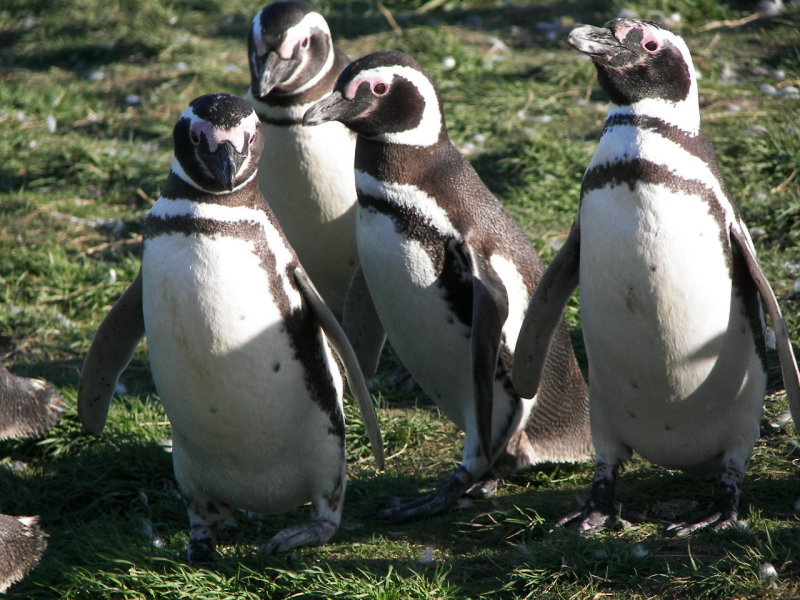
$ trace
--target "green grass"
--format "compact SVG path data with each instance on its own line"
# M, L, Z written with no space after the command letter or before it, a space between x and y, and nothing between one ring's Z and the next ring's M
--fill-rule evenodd
M679 511L699 510L715 496L715 483L656 467L637 458L627 466L618 491L628 513L642 516L630 530L585 538L549 531L556 520L577 506L592 477L591 465L545 465L509 478L495 497L421 523L389 524L362 519L382 495L416 494L458 464L462 435L416 390L401 392L382 382L377 389L389 468L376 474L358 412L348 405L348 491L342 529L328 545L270 559L256 551L276 530L307 518L306 508L271 518L238 513L222 534L219 561L207 567L186 566L181 557L188 538L187 518L175 490L170 458L161 445L171 434L150 377L144 343L121 379L128 391L114 400L105 432L95 438L80 431L74 401L80 365L98 323L138 270L142 221L168 173L173 122L193 97L216 90L244 94L248 84L244 41L248 24L262 4L238 0L191 2L68 0L8 0L0 11L0 354L15 372L54 380L69 402L60 423L42 439L0 443L0 510L14 514L39 514L51 538L40 567L8 593L8 598L398 598L800 598L800 522L792 507L800 493L793 425L777 428L769 424L786 405L774 356L762 432L743 489L740 513L751 529L677 540L666 535L660 523L664 500L676 500ZM575 216L581 177L602 128L605 106L592 67L565 44L566 31L575 23L601 24L624 8L650 18L681 16L676 26L687 40L699 71L703 123L718 152L722 171L750 226L761 230L755 242L796 341L800 333L800 301L793 284L800 278L800 101L764 94L762 84L800 86L800 14L795 8L780 17L729 27L720 24L750 15L750 2L674 0L502 2L498 0L388 0L383 3L403 32L397 35L375 1L327 0L318 3L346 51L354 58L376 49L400 48L415 55L441 86L451 137L521 224L546 262ZM581 339L575 301L567 311L576 343ZM778 580L765 580L758 574L766 562L776 567Z

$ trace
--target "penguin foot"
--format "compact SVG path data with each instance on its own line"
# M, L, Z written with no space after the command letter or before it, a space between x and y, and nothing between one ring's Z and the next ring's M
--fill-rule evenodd
M557 522L555 528L563 528L584 535L588 535L605 530L620 530L630 528L630 522L620 518L621 506L615 499L615 492L618 469L616 465L602 461L597 461L595 468L595 473L589 498L582 509L569 514Z
M215 558L216 535L214 526L198 525L191 528L190 539L185 554L186 560L191 564L214 562Z
M676 523L669 526L666 531L678 537L685 537L699 530L720 531L740 524L737 518L737 510L741 483L745 469L732 465L728 465L723 468L720 486L720 491L719 495L706 516L695 522Z
M500 479L495 477L485 478L468 488L465 495L471 498L478 499L485 499L494 495L497 491Z
M9 372L4 366L0 365L0 408L5 416L4 423L0 428L0 439L36 437L42 434L54 425L63 408L63 400L51 383L36 379L18 376Z
M436 486L435 490L422 498L412 499L390 498L384 502L384 507L366 515L367 518L385 520L397 522L419 519L430 517L443 513L457 501L470 487L473 481L473 477L463 466L459 466L446 480Z
M556 523L555 528L562 528L584 535L589 535L606 530L623 530L630 527L630 522L620 517L621 505L618 503L614 503L611 510L607 510L597 505L594 501L589 500L583 508L567 515Z
M720 531L734 527L738 527L740 523L737 519L737 514L734 510L732 514L724 514L718 511L714 511L695 522L674 523L668 526L666 531L671 534L677 537L685 537L699 530L716 531Z
M397 367L388 375L387 380L388 385L393 388L405 392L409 392L414 389L416 383L413 377L406 367L400 363L398 363Z
M299 547L324 545L335 533L338 529L338 524L326 519L319 519L306 524L289 527L279 532L259 549L260 554L273 555L287 552Z

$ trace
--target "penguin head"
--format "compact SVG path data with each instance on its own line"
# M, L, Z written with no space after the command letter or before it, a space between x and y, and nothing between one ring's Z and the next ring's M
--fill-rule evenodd
M251 95L261 101L270 94L277 96L295 95L311 88L323 78L333 66L335 55L329 27L323 16L306 3L290 1L279 1L266 6L254 17L248 36L248 52L251 77Z
M259 120L249 103L238 97L228 94L210 94L194 99L178 120L173 130L174 152L172 171L179 177L194 187L210 193L223 193L231 191L252 179L256 172L264 144L264 132Z
M568 36L569 43L579 51L589 56L597 69L599 83L613 104L620 106L632 105L645 101L654 101L673 106L683 106L690 111L697 108L696 76L689 50L682 38L673 32L655 23L643 20L618 18L610 21L601 28L585 25L574 28Z
M303 118L304 125L316 125L327 121L336 120L363 136L383 142L419 146L431 146L447 136L439 94L433 82L417 62L407 55L400 52L376 52L353 62L340 73L332 93L309 108Z

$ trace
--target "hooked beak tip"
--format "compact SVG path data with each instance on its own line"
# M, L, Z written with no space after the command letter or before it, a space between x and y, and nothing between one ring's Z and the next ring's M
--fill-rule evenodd
M344 99L340 92L334 92L313 105L307 110L303 117L303 124L307 126L313 126L337 119L341 112L341 106Z

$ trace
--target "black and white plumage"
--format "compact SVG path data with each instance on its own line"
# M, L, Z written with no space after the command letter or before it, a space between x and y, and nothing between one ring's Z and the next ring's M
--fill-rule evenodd
M40 436L55 424L63 408L63 399L50 382L11 374L4 365L0 364L0 440L16 438L27 438ZM20 580L34 567L38 564L47 546L47 535L40 526L36 516L17 516L0 514L0 593L4 593L11 585Z
M466 435L461 466L430 496L376 512L376 517L404 519L440 513L475 483L474 493L491 492L499 475L542 461L574 461L590 456L586 389L563 323L538 394L521 398L512 387L509 375L513 350L530 294L544 269L523 232L448 139L439 94L430 78L413 59L399 52L378 52L357 60L342 72L330 97L311 108L304 119L309 125L336 119L357 132L355 172L358 197L356 233L360 263L349 292L343 323L368 375L374 370L384 329L396 353L425 392Z
M340 316L347 288L357 262L355 235L355 210L356 194L352 171L354 155L355 135L340 123L332 122L316 128L303 127L302 117L309 106L330 93L340 71L350 62L348 57L334 45L328 25L323 16L306 3L289 1L268 4L254 17L248 36L248 48L251 82L247 97L261 120L269 143L265 147L259 168L259 185L306 270L334 312Z
M786 388L795 418L800 415L797 367L777 301L758 263L748 230L724 185L712 147L701 131L696 77L688 47L679 36L651 22L616 18L601 28L582 26L572 30L568 42L595 62L600 84L612 103L596 151L584 175L579 212L567 241L543 277L518 340L513 373L515 385L523 391L535 389L552 328L568 297L580 285L581 320L588 360L591 427L596 453L596 469L590 497L582 510L561 520L561 524L587 533L618 525L615 486L618 466L635 452L664 467L694 471L721 470L720 495L707 514L695 521L670 526L680 536L702 528L722 529L735 522L741 482L757 438L766 382L763 303L774 325Z
M142 269L137 277L100 326L85 361L79 389L79 413L84 426L93 433L102 429L114 384L142 335L146 333L152 375L172 426L174 472L187 506L192 531L186 557L193 563L213 556L216 529L234 507L265 514L279 513L310 501L314 521L278 532L261 550L270 553L326 542L339 526L345 487L344 422L342 403L344 380L338 357L364 417L378 464L384 459L374 409L354 354L342 330L308 278L258 188L257 173L260 152L265 143L263 128L248 102L235 96L216 94L195 98L175 125L173 166L165 185L145 224Z

